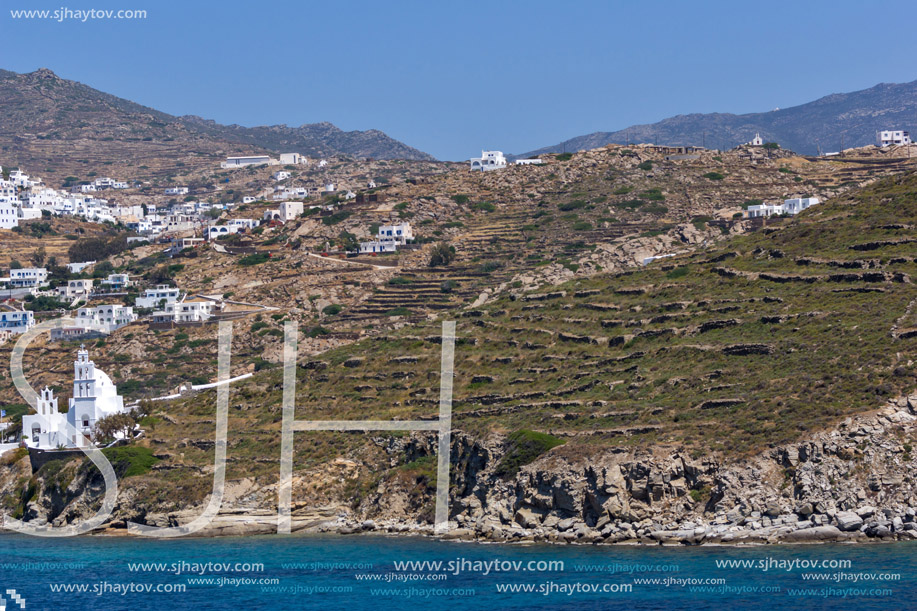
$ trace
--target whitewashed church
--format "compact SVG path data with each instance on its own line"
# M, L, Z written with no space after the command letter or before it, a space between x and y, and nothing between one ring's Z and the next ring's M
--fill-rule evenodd
M54 449L60 447L73 448L89 446L92 430L97 421L107 416L125 411L122 397L117 394L117 389L107 374L96 368L94 362L89 360L88 351L82 345L74 363L73 395L69 400L69 409L65 414L58 411L58 400L47 386L41 391L36 414L22 416L23 434L29 447L44 449Z

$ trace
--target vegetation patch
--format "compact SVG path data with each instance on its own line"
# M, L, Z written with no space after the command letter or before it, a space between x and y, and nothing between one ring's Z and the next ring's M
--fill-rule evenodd
M538 457L552 449L565 443L563 440L545 433L523 429L511 433L507 438L507 452L500 460L495 469L495 474L503 478L509 478L515 475L523 467L535 461Z

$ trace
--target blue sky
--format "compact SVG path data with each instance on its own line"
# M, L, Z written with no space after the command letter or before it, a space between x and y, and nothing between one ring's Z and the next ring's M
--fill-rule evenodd
M803 2L557 2L498 0L487 2L293 0L204 2L183 0L0 0L0 68L25 73L44 66L65 77L173 114L195 114L224 123L256 125L329 121L346 130L375 128L442 159L466 159L484 148L520 153L594 131L610 131L675 115L699 112L757 112L804 103L830 93L852 91L880 83L917 80L912 40L917 11L916 2L811 1ZM146 9L146 20L66 20L12 19L11 9Z

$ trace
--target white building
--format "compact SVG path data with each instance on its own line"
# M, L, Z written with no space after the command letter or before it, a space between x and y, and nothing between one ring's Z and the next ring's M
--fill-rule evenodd
M193 249L204 243L204 238L190 237L183 237L179 238L172 238L171 245L167 252L171 257L179 253L184 250L189 248Z
M474 158L470 159L470 167L472 171L487 171L501 169L507 167L507 160L501 151L482 151L481 158Z
M207 234L208 240L213 240L223 236L230 235L255 228L259 225L259 221L253 219L241 218L239 219L231 219L226 224L220 225L211 225L208 229Z
M545 164L543 160L539 158L533 159L518 159L514 161L514 165L540 165Z
M76 274L81 272L88 267L95 264L97 261L86 261L82 262L76 262L65 264L71 274Z
M265 221L278 220L285 223L294 219L302 214L304 210L304 206L303 202L282 202L278 209L271 209L265 210L263 218Z
M0 229L11 229L18 226L19 220L19 211L18 207L15 203L8 201L0 202Z
M243 197L242 202L243 204L247 204L252 203L258 201L259 198L252 196L247 196Z
M145 289L143 295L135 300L136 307L149 308L163 307L167 304L174 303L180 299L180 289L166 285L158 285L154 288Z
M324 193L332 193L336 191L336 187L335 183L328 183L324 185L323 190Z
M409 222L404 224L381 226L374 241L360 243L360 254L368 254L388 252L395 252L399 246L403 246L414 239L413 231Z
M35 325L34 312L27 310L21 311L0 311L0 330L19 334L24 333L30 329Z
M280 164L285 165L306 165L308 162L307 158L303 156L298 153L282 153L279 158Z
M784 214L795 215L811 206L816 205L821 201L817 198L811 197L809 198L798 198L785 200L783 204L762 204L749 206L747 212L747 218L765 217Z
M287 171L276 171L271 177L276 181L282 181L287 179L291 177L291 173Z
M19 269L11 269L9 284L11 288L38 288L46 284L48 275L47 269L43 268L21 268Z
M259 165L271 165L277 162L266 155L254 155L252 156L243 156L227 157L226 161L221 163L221 168L228 169Z
M119 304L108 304L103 305L78 308L74 326L103 333L108 334L137 320L137 316L133 311L132 307Z
M93 286L93 279L72 279L67 281L67 285L58 287L57 290L60 297L70 300L78 298L87 299L92 292Z
M909 132L901 130L885 130L877 133L877 146L884 147L896 145L910 145L911 143Z
M189 193L189 187L171 187L164 190L165 195L171 195L176 196L185 195Z
M200 299L193 300L184 300L166 304L164 310L152 313L152 318L154 323L188 323L203 322L208 320L213 316L214 310L222 310L222 304L210 300Z
M112 274L109 274L107 278L101 281L101 284L106 286L110 290L119 290L127 288L133 285L128 274L120 273L116 273Z
M125 412L123 401L111 379L88 358L88 352L82 345L74 363L73 395L69 400L69 410L65 413L60 413L57 399L49 388L43 389L39 398L36 414L22 416L22 430L29 447L44 449L89 447L93 427L104 417Z

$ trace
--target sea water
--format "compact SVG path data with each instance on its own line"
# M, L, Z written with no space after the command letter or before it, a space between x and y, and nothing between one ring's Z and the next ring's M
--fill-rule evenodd
M310 609L380 610L390 608L459 609L702 609L855 608L859 611L917 608L917 543L733 547L588 546L566 545L507 545L454 542L417 537L356 536L304 536L158 540L115 537L82 537L54 539L7 534L1 536L0 584L7 609L62 609Z

